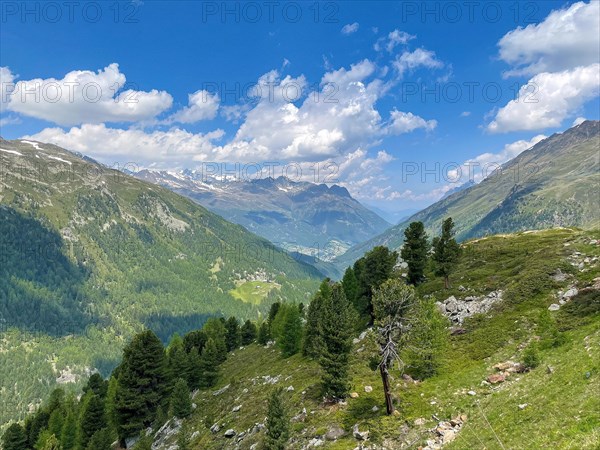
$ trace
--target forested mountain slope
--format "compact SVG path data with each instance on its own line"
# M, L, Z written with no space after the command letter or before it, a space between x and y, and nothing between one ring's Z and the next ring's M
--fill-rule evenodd
M56 382L78 382L83 374L98 369L105 373L113 367L124 342L144 325L149 326L164 340L175 331L183 332L200 326L209 315L234 315L254 318L275 299L282 296L290 300L306 300L322 274L310 265L297 261L268 242L208 211L190 200L161 187L144 182L53 145L24 141L0 140L0 321L2 328L0 351L2 406L0 410L0 423L27 410L29 404L39 402Z

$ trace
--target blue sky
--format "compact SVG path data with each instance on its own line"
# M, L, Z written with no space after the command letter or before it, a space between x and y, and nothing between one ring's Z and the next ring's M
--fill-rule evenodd
M360 200L389 211L424 207L470 177L478 181L489 171L543 138L585 119L599 119L599 3L551 1L529 2L479 2L468 6L463 2L281 2L273 4L262 2L81 2L70 8L63 2L3 2L0 13L1 136L8 139L27 138L54 143L92 156L109 165L130 163L160 169L205 168L215 161L245 177L242 167L276 167L269 173L318 182L339 182Z

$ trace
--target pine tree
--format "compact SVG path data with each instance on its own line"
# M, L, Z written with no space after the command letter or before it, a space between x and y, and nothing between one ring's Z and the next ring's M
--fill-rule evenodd
M167 360L169 376L173 383L176 379L181 377L187 379L190 369L188 356L185 350L183 339L178 334L174 334L167 349Z
M323 281L308 308L303 345L303 355L315 358L319 357L321 353L323 344L322 317L322 307L325 300L331 299L332 291L330 284L330 280L328 278Z
M241 332L239 324L237 318L232 316L227 321L225 326L227 331L226 338L227 350L230 352L238 348L241 344Z
M257 340L259 344L264 346L268 343L271 338L268 322L264 321L260 324L258 338Z
M83 389L84 394L90 391L97 395L101 397L105 397L107 392L108 386L108 382L98 373L93 373L90 377L87 384Z
M26 428L28 435L28 444L31 446L35 445L42 430L48 427L49 419L49 413L45 410L39 410L30 420L30 422Z
M77 419L75 414L72 411L68 412L64 422L63 427L60 438L62 450L72 450L76 448L77 444Z
M205 345L208 338L204 330L196 330L188 333L184 336L183 340L184 346L186 353L190 353L193 348L197 349L200 355Z
M24 429L21 425L14 423L8 427L2 438L2 446L3 450L27 450L28 447L27 442L27 437Z
M272 304L271 305L268 316L268 320L269 328L277 315L281 306L281 302L276 302Z
M135 336L131 343L125 348L122 362L119 370L117 391L115 400L119 439L123 445L126 438L134 436L143 429L151 425L154 420L156 411L159 405L165 398L169 387L166 366L166 360L163 345L157 336L152 331L148 330Z
M352 267L348 267L345 272L342 280L342 284L346 297L351 304L355 304L357 300L359 285L354 271Z
M113 434L116 434L118 429L118 421L116 407L116 399L118 384L117 378L111 376L108 382L107 394L105 404L105 408L107 423L109 428Z
M113 439L110 431L108 428L104 428L99 430L92 436L86 449L87 450L112 450L112 445Z
M56 436L60 436L64 422L64 418L65 412L62 407L61 408L57 408L51 413L50 418L48 422L48 429L50 433Z
M202 383L202 360L197 347L193 347L188 355L188 373L187 382L190 389L193 390L200 388Z
M460 256L461 251L460 247L454 238L454 223L450 217L443 221L441 237L435 237L432 244L434 252L432 256L432 260L434 264L435 274L444 278L444 284L446 289L450 288L449 277L455 268Z
M48 434L48 436L44 438L43 443L40 442L38 446L36 448L40 450L62 450L61 444L54 434Z
M422 222L411 222L404 232L405 237L403 246L401 252L401 257L408 266L408 270L407 279L410 284L417 285L423 281L424 277L424 272L427 264L429 248L429 244L427 235L424 226Z
M182 419L188 417L192 412L192 404L189 389L185 380L179 377L175 383L174 389L171 398L170 408L173 415L178 418Z
M283 389L279 388L272 393L269 401L266 425L266 432L263 450L285 450L289 439L289 418L283 400Z
M187 422L183 422L177 437L177 450L190 450L190 435L189 426Z
M93 393L90 389L85 400L80 422L80 448L86 448L92 436L98 431L107 426L105 407L105 402L103 398Z
M352 336L355 323L355 312L346 298L342 285L336 284L333 288L331 296L325 299L321 308L322 338L323 343L319 362L323 371L322 379L324 395L329 398L336 399L342 399L346 397L349 391L349 377L348 373L350 352L352 348Z
M449 342L449 323L447 318L440 312L433 299L422 299L415 302L409 313L410 328L407 335L406 355L406 362L412 374L418 378L426 378L435 375L442 363L442 359Z
M255 341L257 336L257 328L255 324L251 321L247 320L242 327L241 331L242 343L243 346L249 345Z
M204 332L206 333L207 339L212 339L217 351L218 361L219 364L225 361L227 357L227 344L226 340L227 332L225 325L225 320L222 318L209 318L203 328Z
M353 269L358 282L358 291L354 305L361 318L368 323L372 323L374 318L372 300L374 290L391 277L398 258L397 252L391 252L387 247L379 246L366 253L364 257L358 260L354 265Z
M288 357L294 355L299 351L302 340L302 324L300 314L297 305L292 305L284 310L283 327L279 344L284 357Z
M201 387L208 388L214 386L218 379L219 374L218 367L220 363L219 360L219 351L215 343L212 338L209 338L203 351L201 357L200 369L201 373Z

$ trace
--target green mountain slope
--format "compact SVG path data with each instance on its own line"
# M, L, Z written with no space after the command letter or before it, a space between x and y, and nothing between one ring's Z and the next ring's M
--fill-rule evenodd
M453 335L440 374L416 384L394 369L393 395L398 401L399 416L387 416L379 373L369 370L366 341L356 341L351 363L351 387L359 398L349 398L345 404L324 404L319 391L320 369L316 362L297 355L284 360L277 349L253 345L235 352L224 365L220 383L215 389L195 394L196 411L188 421L191 433L195 433L189 448L207 450L260 448L264 433L260 425L264 423L269 395L277 387L283 386L291 420L292 435L287 449L319 448L337 450L356 449L361 443L369 449L388 450L425 447L428 440L441 438L435 431L439 423L464 414L467 420L445 448L466 450L490 448L563 449L573 448L595 450L600 439L600 399L596 394L600 387L600 248L597 243L600 234L564 229L486 238L465 243L464 255L454 277L469 293L458 289L444 290L442 279L431 279L419 288L421 295L431 295L440 301L450 296L482 295L498 289L505 291L504 299L488 312L468 319L463 324L463 334ZM482 383L490 375L499 372L492 366L507 361L522 361L525 346L544 332L542 319L559 292L576 285L581 293L553 315L563 338L561 345L541 347L539 367L524 373L511 374L500 384ZM355 423L361 431L369 431L369 441L361 442L352 433ZM566 278L559 281L553 278L557 268L561 268ZM229 439L223 435L228 428L234 430L237 436ZM575 263L586 258L590 261L580 270ZM176 441L173 437L163 442L164 448ZM218 433L209 429L218 423Z
M289 256L264 239L256 236L167 189L144 182L52 145L19 141L0 140L0 323L2 327L0 351L2 406L0 410L0 423L25 412L30 404L39 402L57 381L73 385L92 370L108 371L114 366L124 342L144 325L154 329L163 340L175 331L182 332L199 327L211 314L254 318L279 296L291 300L306 301L321 275L316 269ZM249 298L234 295L237 288L250 281L268 283L271 288Z
M408 365L392 368L390 389L397 409L394 415L386 415L383 389L379 372L369 369L369 361L375 350L371 338L372 330L366 330L354 339L349 368L351 395L342 402L324 402L321 384L323 373L317 361L297 354L285 359L278 345L234 347L220 367L217 386L195 391L183 401L190 403L183 420L161 416L145 434L155 450L170 449L182 444L189 450L253 450L262 448L265 441L269 398L274 390L281 389L290 432L285 450L308 450L314 448L341 450L459 449L464 450L500 448L597 450L600 439L600 296L600 232L563 229L493 236L467 241L453 278L457 287L449 290L443 289L443 281L428 271L426 281L416 289L419 295L431 297L442 302L450 297L469 305L482 304L494 293L495 303L483 313L468 315L460 325L453 327L436 373L427 379L416 380L408 376L415 371ZM536 348L536 363L527 357L532 346ZM398 349L405 362L411 362L401 344Z
M386 245L396 249L402 245L404 228L412 221L423 221L430 236L438 234L444 218L451 216L457 225L457 238L461 240L493 234L508 233L530 229L544 229L565 226L575 226L585 228L596 228L600 223L600 138L600 121L587 121L560 134L555 134L522 153L480 183L442 199L378 236L349 250L333 262L340 270L350 265L366 251L378 245Z

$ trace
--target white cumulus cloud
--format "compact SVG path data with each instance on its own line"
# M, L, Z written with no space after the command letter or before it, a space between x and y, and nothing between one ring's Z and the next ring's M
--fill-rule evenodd
M511 101L497 112L494 119L487 127L488 131L495 133L523 130L535 130L560 126L563 120L575 113L588 101L598 96L600 88L600 63L555 73L541 73L529 80L528 84L521 87L517 99Z
M11 88L12 92L9 96L6 109L28 116L46 120L64 126L86 123L121 122L135 122L151 119L171 107L173 99L167 92L154 89L148 92L135 89L126 89L126 76L120 72L118 64L114 63L97 72L76 70L68 73L61 79L49 78L17 81ZM6 67L1 75L5 76Z
M505 73L506 76L523 75L533 75L543 72L555 72L580 66L586 66L599 62L600 56L599 46L600 26L600 2L593 0L588 3L578 2L559 10L553 11L540 24L531 24L524 28L519 27L507 33L498 42L500 58L515 68Z
M417 129L422 128L429 131L435 129L437 122L436 120L426 120L410 112L403 112L394 109L390 114L391 118L391 122L389 126L389 133L395 135L402 134L411 132Z
M436 58L435 52L420 48L412 52L406 51L396 57L396 58L392 63L393 67L397 70L401 77L405 72L414 70L420 67L423 67L431 69L438 69L443 67L445 64Z
M220 100L218 94L212 94L205 90L200 90L192 94L189 94L188 99L188 106L181 109L167 119L168 124L176 122L181 123L193 123L204 120L213 119L216 115L219 108Z

